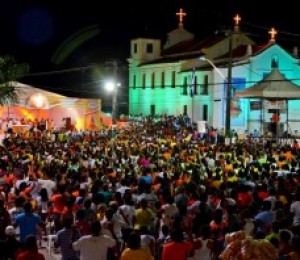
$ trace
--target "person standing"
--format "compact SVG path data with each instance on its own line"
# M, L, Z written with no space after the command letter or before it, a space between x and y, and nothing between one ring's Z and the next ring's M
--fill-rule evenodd
M79 255L77 251L75 251L72 247L72 242L73 242L79 239L80 237L79 231L75 228L72 227L73 223L73 219L71 218L66 218L63 223L64 227L63 229L57 232L55 242L55 246L59 246L61 250L60 251L62 256L62 260L77 260L79 259Z
M21 253L17 255L16 260L45 260L45 258L43 254L38 252L38 249L36 236L32 235L30 235L26 237L25 243L26 251Z
M43 223L40 216L37 214L32 212L32 205L29 201L24 204L24 212L17 215L14 224L15 229L18 225L20 228L20 241L23 243L28 235L32 235L36 236L37 234L37 225L39 225L43 226Z
M14 226L7 226L5 229L5 233L7 237L3 240L0 240L0 260L6 260L8 259L15 260L18 252L21 251L22 247L22 243L16 239L16 230L12 227Z
M293 220L293 233L299 236L300 236L300 188L298 188L298 192L297 190L294 200L291 205L290 208L290 212L292 216Z
M191 233L189 231L189 241L185 241L184 239L184 235L182 231L178 229L173 229L170 234L171 242L167 243L163 245L162 256L162 260L175 260L173 259L180 260L185 260L188 258L186 257L191 257L194 255L193 240Z
M152 260L154 259L149 250L147 250L141 247L141 239L140 235L136 232L132 232L129 236L127 243L127 248L122 252L121 256L121 260L130 260L134 259L141 260Z
M101 225L99 221L96 221L92 223L92 234L90 235L84 236L72 244L74 250L79 251L80 251L80 259L83 260L106 260L107 256L108 248L114 248L116 245L116 241L108 236L107 235L103 235L99 232L101 232Z
M9 213L5 207L5 204L4 199L1 198L0 201L0 239L4 239L6 237L5 232L5 228L12 223L11 222L11 221Z

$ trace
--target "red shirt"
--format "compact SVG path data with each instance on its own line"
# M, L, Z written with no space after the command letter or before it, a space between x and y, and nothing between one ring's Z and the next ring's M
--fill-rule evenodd
M64 199L63 195L59 194L54 194L51 198L50 200L53 204L53 213L62 213L64 209L65 201L65 197Z
M185 242L179 243L171 242L169 243L168 243L163 246L162 259L163 260L186 260L188 252L192 250L193 248L193 244L190 242Z
M21 253L18 255L17 254L16 260L45 260L45 258L43 254L42 254L37 251L28 251Z

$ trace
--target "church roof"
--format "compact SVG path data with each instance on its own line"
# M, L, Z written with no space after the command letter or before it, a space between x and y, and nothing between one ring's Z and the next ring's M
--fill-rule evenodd
M169 55L171 55L181 53L185 53L197 51L202 51L202 49L207 48L226 38L226 36L222 35L214 35L214 36L206 38L201 40L197 39L193 39L181 42L173 46L162 51L162 56Z

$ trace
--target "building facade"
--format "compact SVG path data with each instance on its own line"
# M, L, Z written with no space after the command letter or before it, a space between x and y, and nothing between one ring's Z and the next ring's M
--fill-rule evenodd
M286 83L300 85L300 69L297 48L291 54L275 42L276 31L273 29L269 32L271 36L268 42L261 44L257 43L240 30L239 24L240 20L239 16L234 17L235 24L233 29L221 35L215 35L206 39L199 40L195 39L194 35L183 28L183 16L179 16L179 27L168 34L167 40L163 47L160 39L142 38L132 39L129 60L129 114L156 115L166 114L171 115L188 115L194 123L204 121L215 128L220 129L225 127L226 115L226 102L230 100L230 127L238 132L252 131L256 129L261 132L267 132L274 111L280 111L280 125L281 131L293 131L300 130L300 104L298 100L282 100ZM236 98L235 93L251 87L262 82L276 68L285 80L281 80L280 93L278 98L270 100L266 98ZM227 88L230 83L231 92L228 96ZM275 77L271 85L278 81Z

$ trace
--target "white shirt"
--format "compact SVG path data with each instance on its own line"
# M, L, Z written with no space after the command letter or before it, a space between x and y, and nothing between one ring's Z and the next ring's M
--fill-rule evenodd
M290 212L294 214L293 221L293 225L296 226L300 226L300 201L294 201L291 205Z
M127 186L121 186L121 187L117 189L117 192L121 193L121 196L124 197L124 195L126 191L126 190L131 189Z
M124 215L129 223L129 226L133 227L133 218L135 214L135 210L133 206L127 205L123 205L119 207L119 211L122 211ZM121 213L120 214L124 220L126 223L126 221Z
M52 197L53 193L53 189L57 188L56 187L56 186L55 182L51 180L39 179L38 178L38 182L41 186L41 188L45 188L47 191L49 199L50 198Z
M104 235L96 236L88 235L80 238L80 239L73 243L73 247L75 251L80 251L80 259L83 260L106 260L107 258L107 252L108 248L112 248L116 245L116 241L108 236Z

